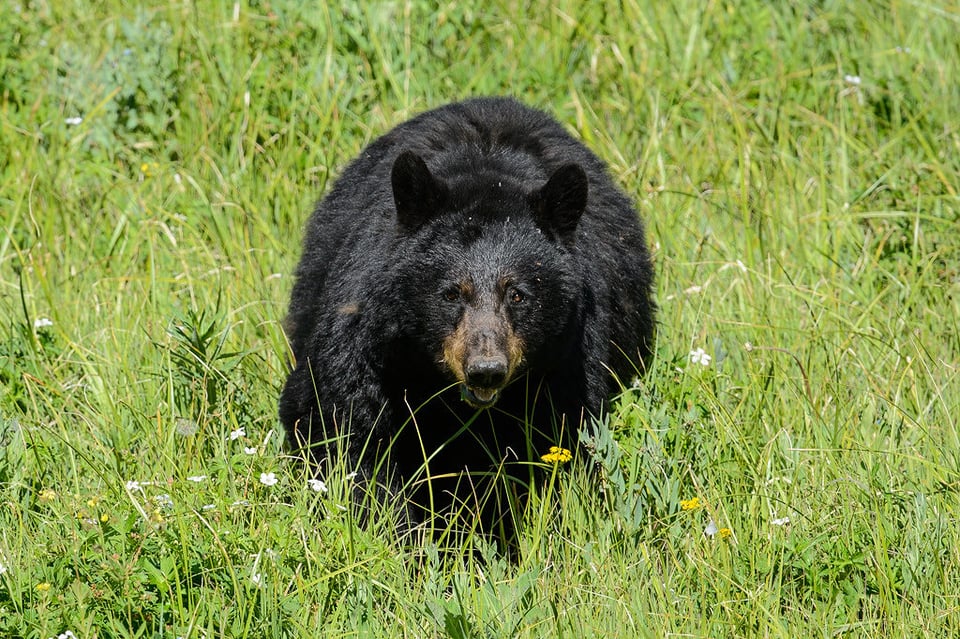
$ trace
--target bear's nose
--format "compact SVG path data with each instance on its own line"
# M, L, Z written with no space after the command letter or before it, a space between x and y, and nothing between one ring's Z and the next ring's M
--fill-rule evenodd
M507 360L502 357L477 357L468 362L465 370L467 386L475 388L490 389L497 389L504 383L507 372Z

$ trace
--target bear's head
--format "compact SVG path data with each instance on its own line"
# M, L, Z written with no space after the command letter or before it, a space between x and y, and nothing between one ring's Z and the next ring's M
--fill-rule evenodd
M566 164L532 187L496 168L445 178L431 171L420 155L404 151L394 162L391 178L396 214L400 296L407 308L397 310L406 320L408 335L450 381L459 383L462 399L477 409L494 406L501 391L523 371L533 369L546 373L554 361L559 361L576 314L582 279L574 254L577 227L587 203L588 179L579 165Z

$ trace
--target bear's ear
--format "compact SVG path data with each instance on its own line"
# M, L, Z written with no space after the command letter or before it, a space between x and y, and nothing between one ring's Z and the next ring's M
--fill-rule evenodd
M567 164L556 170L541 189L532 194L531 199L536 224L544 231L556 236L565 244L572 246L577 225L586 208L588 192L588 179L583 169L578 164Z
M404 151L396 159L392 167L391 181L398 222L404 230L412 231L418 228L434 215L444 202L446 190L443 184L434 178L423 159L413 151Z

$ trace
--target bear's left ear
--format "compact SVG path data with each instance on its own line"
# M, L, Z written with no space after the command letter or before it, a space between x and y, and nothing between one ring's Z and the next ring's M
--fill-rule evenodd
M423 159L413 151L404 151L396 159L392 167L391 181L398 222L404 230L413 231L421 226L436 213L445 200L446 192L445 186L434 178Z
M565 244L572 246L577 225L586 208L588 192L588 179L582 167L576 164L567 164L556 170L541 189L530 195L535 221L542 230L556 236Z

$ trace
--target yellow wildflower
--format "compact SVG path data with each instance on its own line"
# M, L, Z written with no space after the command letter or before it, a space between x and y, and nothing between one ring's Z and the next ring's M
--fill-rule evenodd
M701 505L700 501L698 497L694 497L687 500L680 500L680 506L683 511L688 511L698 509Z
M50 590L52 586L49 582L38 583L35 587L35 590L42 593Z
M41 501L53 501L57 498L57 493L51 489L45 489L41 490L38 496Z
M704 534L708 537L713 537L718 535L721 539L725 539L731 537L733 533L731 528L728 527L718 528L715 522L711 519L704 530Z
M572 454L570 450L557 446L551 446L548 453L541 456L542 461L549 463L556 463L560 464L568 462L572 459Z

